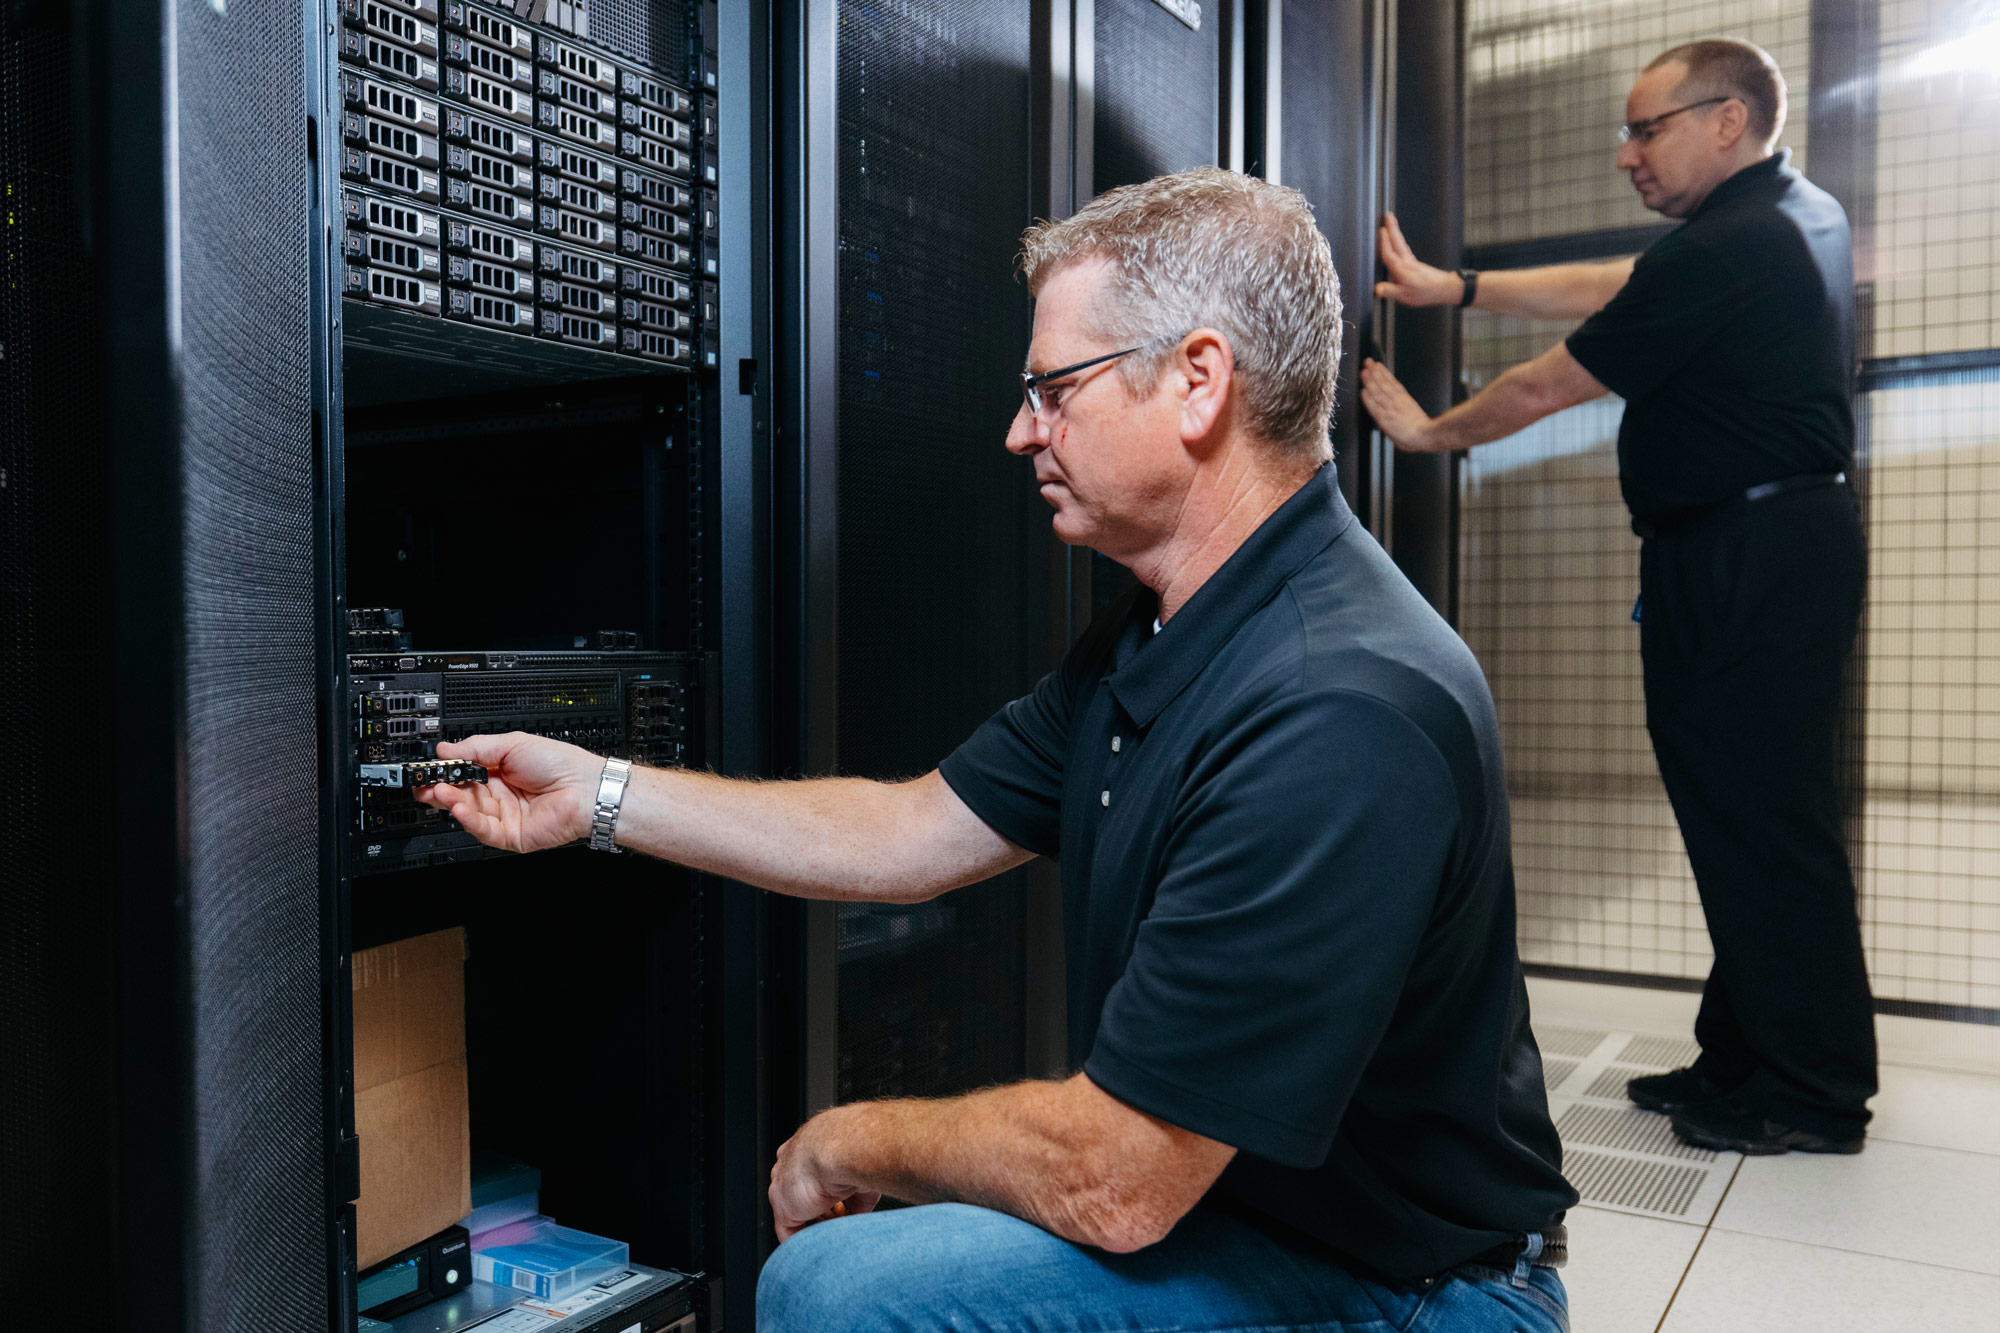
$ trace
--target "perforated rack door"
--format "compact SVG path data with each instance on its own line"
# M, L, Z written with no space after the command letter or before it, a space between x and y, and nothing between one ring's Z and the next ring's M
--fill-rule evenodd
M1096 191L1218 161L1220 23L1210 20L1195 31L1152 0L1095 0L1094 174Z
M913 10L850 2L838 5L839 181L838 761L841 771L889 778L927 771L999 706L1027 691L1044 669L1049 517L1026 464L1005 452L1003 439L1018 400L1015 376L1029 337L1026 293L1012 275L1011 260L1030 215L1029 6L1024 0L934 0ZM1022 875L1018 872L923 912L849 906L840 913L840 1096L947 1092L1023 1075Z

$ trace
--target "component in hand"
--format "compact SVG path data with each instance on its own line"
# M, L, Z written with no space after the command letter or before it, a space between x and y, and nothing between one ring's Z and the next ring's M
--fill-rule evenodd
M484 766L464 761L433 760L399 763L365 764L359 765L358 780L362 786L412 789L432 785L462 785L488 782L488 771Z

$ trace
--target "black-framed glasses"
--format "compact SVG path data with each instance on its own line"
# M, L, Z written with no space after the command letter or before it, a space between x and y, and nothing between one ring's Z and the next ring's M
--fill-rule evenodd
M1141 345L1096 357L1057 369L1038 373L1023 371L1020 375L1023 399L1031 414L1039 418L1043 410L1042 386L1050 382L1102 363L1114 360L1141 350L1146 344Z
M1662 122L1684 112L1732 100L1732 96L1716 96L1676 108L1652 117L1625 123L1618 128L1618 140L1621 145L1634 140L1642 146L1651 141L1656 135Z

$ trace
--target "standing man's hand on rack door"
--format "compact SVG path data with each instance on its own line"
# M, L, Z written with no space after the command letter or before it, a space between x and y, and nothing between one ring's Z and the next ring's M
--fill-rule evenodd
M1458 305L1464 293L1464 279L1455 271L1442 269L1419 260L1403 234L1394 213L1386 213L1378 229L1378 254L1390 280L1375 284L1377 299L1392 300L1409 307Z
M605 762L603 758L566 742L515 732L439 744L438 757L482 764L490 771L487 783L459 786L437 785L415 791L418 800L447 811L484 844L523 853L563 845L589 836L594 796Z

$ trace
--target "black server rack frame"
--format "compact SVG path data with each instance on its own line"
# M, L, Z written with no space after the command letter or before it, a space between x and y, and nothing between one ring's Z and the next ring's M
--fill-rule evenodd
M521 437L598 418L612 436L644 442L608 450L645 505L666 511L640 533L648 576L616 580L643 641L677 651L611 653L618 707L584 738L595 748L663 761L713 753L713 656L707 656L712 490L703 480L719 413L710 383L718 357L715 211L696 212L717 181L713 105L703 134L693 120L715 92L715 7L667 3L607 8L594 35L584 6L426 0L320 0L325 42L309 42L315 127L326 129L318 174L327 336L322 357L334 644L341 642L348 591L369 601L370 511L384 509L381 462L399 450L421 463L403 490L457 491L437 465L439 441L497 431ZM341 999L352 948L487 914L467 977L475 1132L545 1165L545 1199L569 1221L632 1239L635 1258L689 1270L720 1248L705 1239L714 1190L705 1145L714 1043L703 1022L712 969L706 889L681 894L638 858L502 857L468 865L463 833L422 851L423 869L385 881L365 873L365 845L343 838L336 912ZM480 670L525 680L527 659L551 659L538 637L498 631L470 641L538 650L511 655L403 653L340 660L330 673L331 816L346 828L361 798L354 719L342 708L371 683L395 684L405 659L481 658ZM337 1137L330 1150L334 1330L354 1329L352 1015L337 1004L330 1038ZM581 1084L551 1102L516 1088L515 1036L559 1037L557 1014L583 1012L581 995L600 1001L601 1029L569 1050ZM589 885L618 926L616 939L549 960L545 933L527 927L559 881ZM721 1291L704 1281L694 1299L660 1327L715 1327ZM671 699L642 699L636 679L665 664ZM436 397L447 384L469 410L442 427ZM685 574L678 593L647 585L678 558ZM543 730L550 720L509 714L478 721ZM392 416L427 422L395 442ZM575 655L548 677L587 678ZM419 645L447 641L415 620ZM635 1164L613 1172L607 1152Z

